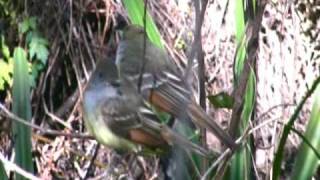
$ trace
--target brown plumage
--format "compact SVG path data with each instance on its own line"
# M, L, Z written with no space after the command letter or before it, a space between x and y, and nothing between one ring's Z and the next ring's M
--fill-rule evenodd
M173 144L176 144L184 148L189 149L204 156L208 156L209 152L200 146L189 141L180 135L173 131L167 126L161 123L155 114L149 110L140 94L137 91L132 82L124 78L120 80L118 77L118 71L111 57L110 59L102 60L97 64L97 67L91 77L87 87L84 93L83 106L83 111L85 124L89 132L96 137L99 142L107 146L115 149L128 150L137 152L146 149L148 153L151 150L164 150Z
M141 90L143 97L151 104L166 112L167 112L180 119L185 119L189 116L195 124L210 131L223 143L231 148L235 148L236 145L228 133L223 130L212 118L205 113L203 109L192 100L191 95L191 91L186 83L178 72L173 62L169 60L165 51L153 45L145 35L143 28L135 25L128 25L123 31L123 36L118 46L117 51L116 63L119 69L121 78L126 78L130 79L138 90ZM143 73L141 87L138 87L142 69L144 70ZM143 42L147 42L144 47ZM144 52L143 48L147 48ZM141 68L143 65L145 69Z

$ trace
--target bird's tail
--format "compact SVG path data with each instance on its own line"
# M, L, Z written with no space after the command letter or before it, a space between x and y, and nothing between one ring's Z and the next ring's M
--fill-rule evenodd
M201 107L193 103L191 103L188 105L187 112L191 119L192 119L197 122L194 123L197 124L203 128L206 128L210 130L221 142L229 147L229 148L234 149L235 149L236 145L235 143L229 134L225 131L208 115L207 115Z

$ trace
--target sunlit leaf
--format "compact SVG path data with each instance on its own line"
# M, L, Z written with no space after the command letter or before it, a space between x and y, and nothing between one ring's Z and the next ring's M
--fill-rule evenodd
M10 85L12 85L12 79L11 75L13 71L13 65L14 64L5 62L3 59L0 59L0 90L3 90L4 88L4 84L7 83ZM9 61L11 62L13 61L10 61L10 58Z
M32 18L28 18L24 19L21 23L19 23L18 29L20 34L23 34L30 30L35 30L36 28L36 18L34 17L30 17Z
M7 59L11 58L10 57L10 52L9 48L5 43L4 37L2 35L1 40L1 49L2 47L1 51L3 56Z
M298 151L291 177L291 179L295 180L304 179L311 179L319 165L319 159L311 148L307 143L303 141ZM318 151L318 155L320 152L320 140L319 142L320 136L320 87L318 84L317 90L316 88L314 102L311 114L310 120L308 123L307 128L305 133L305 137L309 142L311 146L313 146L314 150Z
M231 109L233 106L234 102L234 98L227 93L226 92L222 92L215 95L212 95L208 96L208 98L211 104L216 108L226 108Z
M37 36L34 36L31 40L30 44L29 45L29 55L30 59L34 58L35 57L40 60L43 64L47 64L46 63L49 53L47 46L48 42L44 39Z

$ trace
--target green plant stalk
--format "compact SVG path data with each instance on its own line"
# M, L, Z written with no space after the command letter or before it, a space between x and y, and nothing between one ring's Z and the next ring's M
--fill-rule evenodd
M249 146L245 146L245 148L243 149L238 150L233 157L230 169L230 179L250 179L251 175L251 170L252 164L251 166L250 147L251 142L249 139L248 142ZM249 123L253 109L255 100L255 86L256 80L254 75L254 71L251 69L249 76L248 82L244 99L244 105L242 113L241 121L241 125L239 129L239 133L241 133L245 130Z
M320 159L320 153L318 149L315 148L317 147L314 147L306 137L301 133L297 130L293 128L291 128L291 132L292 131L298 135L302 140L303 142L304 143L310 148L318 159Z
M306 101L313 93L320 82L320 77L318 77L313 83L311 89L308 90L306 94L303 98L299 103L293 114L290 118L288 122L284 127L283 133L282 133L278 148L277 150L273 164L273 170L272 179L277 180L275 179L279 179L281 168L281 164L283 157L284 147L291 129L301 110Z
M244 14L243 1L241 0L237 0L236 3L235 13L236 27L236 38L238 46L237 49L236 56L234 64L234 82L236 87L238 84L238 80L242 71L244 65L244 61L246 56L246 38L244 37L245 29L245 21Z
M234 64L234 87L237 88L239 84L239 80L243 69L246 58L246 51L247 53L246 45L247 39L245 35L245 11L243 3L245 1L237 0L236 3L235 13L236 23L236 39L238 43L237 48L236 56ZM250 179L251 175L251 166L250 149L249 149L251 142L249 139L248 141L249 146L245 146L246 148L237 151L232 159L230 169L230 177L227 179ZM238 130L238 134L242 134L248 126L254 106L255 98L255 83L256 83L254 71L251 69L249 76L244 99L243 100L243 107L241 117L241 122L240 127Z
M320 151L320 140L319 142L320 136L320 86L318 86L315 93L316 93L309 123L308 124L305 134L305 138L306 140L303 139L302 143L299 148L293 169L292 171L291 178L293 180L311 179L317 168L319 166L318 163L320 159L319 155ZM316 152L316 154L314 150L318 151Z
M13 100L12 104L13 108L13 113L19 117L29 121L31 120L30 90L30 83L29 79L28 66L26 57L26 53L23 48L18 47L14 49L14 54L13 59L14 59L13 82ZM32 152L31 137L31 131L30 127L27 127L13 120L12 128L14 140L15 157L15 161L17 165L18 165L25 170L31 173L34 171L31 150ZM22 176L17 173L15 179L20 180L26 179Z

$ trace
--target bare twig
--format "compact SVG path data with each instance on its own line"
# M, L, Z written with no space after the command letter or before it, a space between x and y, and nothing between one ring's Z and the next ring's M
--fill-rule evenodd
M283 104L278 104L271 107L261 114L260 113L259 117L256 118L252 121L255 122L261 120L261 119L273 110L280 107L285 107L283 108L290 106L295 106L295 104L285 103L281 103Z
M72 129L70 124L67 123L63 120L49 111L45 102L44 100L43 103L43 107L45 111L45 112L50 118L59 123L65 127L69 129Z
M207 0L203 0L201 1L195 0L194 2L195 10L195 22L195 33L194 40L188 61L188 64L184 75L186 79L191 79L193 78L189 78L190 74L193 64L193 60L195 57L197 58L199 67L198 66L199 88L199 102L201 107L205 110L206 108L206 102L205 81L205 72L204 59L204 55L202 47L201 34L202 27L204 16L208 1ZM206 142L207 142L206 137L206 131L203 127L200 132L201 134L201 143L205 148L207 147ZM205 160L204 159L202 166L202 170L208 169L207 168L207 164L209 163ZM190 82L187 82L190 87ZM201 6L200 8L200 3L201 2Z
M194 59L196 54L200 52L202 52L201 33L204 16L207 4L208 1L206 0L201 1L202 3L201 10L200 7L199 0L194 0L195 10L196 14L195 25L195 31L194 40L191 49L190 54L188 57L188 63L187 67L185 71L185 75L184 75L186 80L190 79L189 77L191 73L190 72L192 68Z
M210 166L201 179L202 180L206 180L208 175L212 172L213 169L221 163L223 159L224 159L233 152L229 149L228 149L226 150L225 150L215 162Z
M43 133L52 135L61 136L76 138L87 139L93 139L93 137L85 134L76 133L70 134L72 133L66 133L58 131L52 130L48 130L44 129L41 127L34 124L30 123L23 119L17 116L12 113L7 109L0 103L0 109L4 112L5 116L9 118L10 119L14 120L26 126L30 127L39 131Z
M264 8L266 4L266 2L265 1L261 1L261 3L258 10L257 9L256 18L253 20L248 22L246 29L246 34L245 38L249 39L249 43L248 41L246 48L247 52L247 60L245 60L243 69L241 75L239 79L238 87L234 90L233 95L235 100L234 103L232 111L232 116L231 118L229 131L230 135L234 138L236 138L236 133L240 123L241 119L241 115L243 107L243 99L246 89L249 76L251 69L255 67L256 56L256 52L258 48L258 40L261 24Z
M58 109L54 114L58 117L62 117L66 112L68 110L72 107L74 106L74 105L78 99L80 94L79 93L79 89L81 88L76 89L74 92L73 92L71 96L68 97L66 101L64 101L64 102Z
M261 1L257 6L257 11L256 16L253 20L249 21L246 28L245 37L248 42L246 47L247 53L247 59L245 60L243 69L241 75L239 79L239 84L234 91L233 94L235 101L232 110L232 115L230 123L229 132L232 138L236 139L237 133L238 128L241 121L241 116L243 108L243 98L246 90L247 84L251 70L251 69L255 67L256 56L256 52L258 48L259 30L260 32L261 23L265 6L267 1ZM217 171L221 178L226 170L228 160L232 157L230 156L226 157L224 162L220 164L219 168ZM247 137L249 126L243 136L241 137Z
M93 170L93 166L96 158L98 154L98 152L100 148L100 145L99 142L94 150L94 153L91 160L90 161L90 165L89 163L88 169L84 178L84 179L88 179L90 174L90 171Z
M143 61L142 65L140 69L140 73L138 83L137 85L139 93L140 93L141 89L141 87L143 79L143 74L145 70L145 66L147 62L147 58L145 57L146 51L146 39L147 33L145 33L145 35L143 41L143 55L142 59ZM147 20L146 14L147 16L147 10L148 0L145 0L144 3L144 12L143 19L144 31L146 32L146 25L147 21L146 18Z
M17 173L28 179L33 180L41 180L41 179L37 177L26 171L17 165L12 162L8 161L0 151L0 159L1 161L4 165L6 167L11 170L12 170Z

